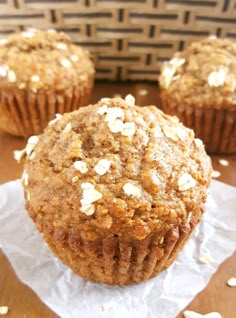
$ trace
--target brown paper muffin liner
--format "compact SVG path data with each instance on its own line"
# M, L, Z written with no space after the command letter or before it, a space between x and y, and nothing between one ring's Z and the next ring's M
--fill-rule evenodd
M202 212L199 209L194 218L188 223L173 227L167 230L158 231L151 234L143 240L137 240L116 235L93 241L89 241L82 238L79 233L70 232L69 234L55 230L53 232L44 230L44 238L48 246L59 259L76 273L85 279L90 281L112 285L126 285L143 282L157 275L163 270L170 266L189 237L194 228L200 220ZM37 224L39 230L42 231L42 225Z
M196 137L202 139L205 145L205 147L208 153L223 153L227 154L236 152L236 109L234 110L229 108L225 109L209 108L204 107L204 108L186 105L182 103L176 103L169 100L167 95L163 92L161 92L161 100L163 111L168 114L177 116L184 125L194 130Z
M81 88L79 87L74 87L71 95L67 95L65 91L60 93L54 92L48 93L40 92L36 94L35 93L24 90L17 89L5 91L0 89L0 128L9 133L14 135L27 137L31 135L37 135L43 132L43 129L47 126L48 122L54 118L56 113L60 113L61 114L75 110L82 106L85 106L89 100L93 86L93 77L89 79L87 84Z

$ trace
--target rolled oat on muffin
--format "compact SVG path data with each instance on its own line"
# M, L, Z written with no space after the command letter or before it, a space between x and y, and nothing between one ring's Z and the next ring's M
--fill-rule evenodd
M93 86L94 74L94 67L90 57L89 52L72 43L66 34L52 30L44 31L32 29L19 33L11 34L0 42L0 128L11 134L19 136L28 136L41 133L49 121L54 117L56 113L62 113L74 110L87 104Z
M212 170L210 159L206 154L203 144L194 138L193 131L183 126L176 117L166 115L154 106L141 107L135 106L135 99L130 95L125 98L102 99L96 104L81 108L77 111L67 113L46 128L43 135L30 137L25 151L19 153L18 159L24 159L24 172L22 178L26 202L26 209L54 254L73 270L77 274L90 281L114 285L124 285L138 283L154 277L172 263L200 220L203 213Z
M198 42L194 42L181 52L177 52L171 60L163 65L159 79L160 93L163 109L166 113L177 116L183 124L195 131L197 137L203 140L207 151L210 153L232 153L236 152L236 43L227 39L222 39L211 37Z

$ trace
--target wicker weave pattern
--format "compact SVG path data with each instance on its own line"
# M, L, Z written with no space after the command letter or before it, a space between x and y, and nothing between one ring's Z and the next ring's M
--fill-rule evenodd
M97 71L97 78L113 80L156 80L161 62L170 58L175 51L183 49L189 42L206 37L212 34L222 37L236 38L236 0L100 0L65 0L61 1L49 0L2 0L0 4L0 34L5 35L29 26L41 28L53 28L64 31L71 36L72 40L90 49L94 54Z

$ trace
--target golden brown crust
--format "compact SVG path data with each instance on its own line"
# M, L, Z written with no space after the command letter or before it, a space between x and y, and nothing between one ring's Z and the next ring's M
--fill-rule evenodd
M32 30L30 31L13 34L0 42L0 128L14 135L23 136L28 136L41 133L47 124L49 120L53 119L56 113L62 113L71 111L88 103L93 85L94 75L94 67L88 52L84 50L80 47L72 44L68 37L62 32Z
M17 87L20 89L25 89L34 93L42 91L66 91L67 94L71 95L73 87L83 87L83 84L88 82L89 78L94 75L94 67L89 55L88 51L84 50L71 42L67 35L62 32L58 32L34 30L9 35L0 46L0 88Z
M191 44L182 52L177 52L171 60L163 65L159 79L161 90L165 92L171 102L182 103L187 106L204 107L217 109L221 108L236 109L236 43L227 39L209 38Z
M76 272L88 279L109 284L128 284L146 280L162 269L171 255L174 247L181 238L182 228L188 226L189 222L202 212L202 204L205 202L211 174L211 163L200 141L195 139L192 131L186 128L174 117L168 116L153 106L143 107L134 106L132 97L128 96L125 101L118 98L101 100L98 104L85 107L57 118L47 128L42 136L30 138L26 147L25 171L22 180L25 191L26 207L31 217L35 222L39 231L44 233L45 240L57 255ZM196 226L200 217L191 226Z

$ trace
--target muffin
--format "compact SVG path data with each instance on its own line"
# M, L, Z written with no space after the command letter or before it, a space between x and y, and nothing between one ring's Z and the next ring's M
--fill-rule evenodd
M18 159L24 159L24 170L22 178L26 202L26 209L52 251L60 259L77 274L90 281L114 285L124 285L142 282L155 276L171 264L201 218L203 211L211 176L211 164L201 141L194 138L193 131L183 126L177 118L166 115L154 106L142 107L135 106L134 98L129 95L125 98L102 99L97 103L63 115L48 126L42 135L30 137L25 150L18 154Z
M11 134L19 136L28 136L41 133L49 121L54 117L56 113L62 113L74 110L83 105L87 105L93 84L94 74L94 67L88 52L84 50L80 47L72 44L67 35L61 32L60 33L53 30L43 31L33 29L28 31L13 34L0 41L0 128Z
M232 153L236 152L236 43L226 39L220 39L213 37L201 41L193 43L182 52L177 52L171 60L163 65L159 79L160 89L160 93L163 110L170 115L176 115L184 125L194 130L197 137L203 140L207 151L210 153Z

